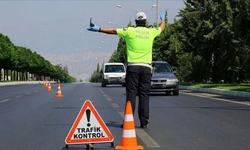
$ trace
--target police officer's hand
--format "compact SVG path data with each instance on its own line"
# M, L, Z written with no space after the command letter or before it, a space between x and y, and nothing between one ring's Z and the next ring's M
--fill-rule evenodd
M99 27L96 25L92 26L90 26L86 29L89 31L98 32L100 31L100 27Z
M165 16L164 12L160 12L160 18L161 20L165 20Z

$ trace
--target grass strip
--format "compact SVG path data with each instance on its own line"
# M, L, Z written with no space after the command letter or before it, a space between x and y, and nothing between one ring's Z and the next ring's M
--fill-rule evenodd
M181 82L180 85L187 86L189 86L201 88L211 88L220 89L232 91L239 91L250 92L250 84L221 84L205 83L195 83L185 82Z

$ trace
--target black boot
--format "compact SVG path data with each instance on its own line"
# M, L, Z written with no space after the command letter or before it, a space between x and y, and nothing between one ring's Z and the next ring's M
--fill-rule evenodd
M144 120L146 121L141 121L140 129L141 128L147 128L147 126L149 122L148 120Z

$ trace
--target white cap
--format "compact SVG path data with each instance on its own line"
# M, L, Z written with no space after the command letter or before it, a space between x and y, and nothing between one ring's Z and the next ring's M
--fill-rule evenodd
M136 15L136 20L143 20L147 19L146 14L143 12L138 12Z

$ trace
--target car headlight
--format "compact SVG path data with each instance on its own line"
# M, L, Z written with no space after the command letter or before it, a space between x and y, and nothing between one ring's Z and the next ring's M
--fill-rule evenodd
M106 75L105 74L104 79L108 79L109 77L110 76Z
M178 79L168 79L167 82L169 81L172 82L178 82Z
M122 79L125 79L126 75L122 75Z

